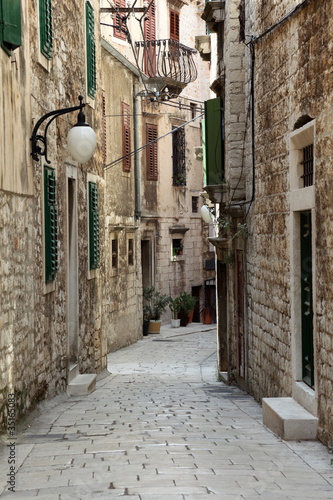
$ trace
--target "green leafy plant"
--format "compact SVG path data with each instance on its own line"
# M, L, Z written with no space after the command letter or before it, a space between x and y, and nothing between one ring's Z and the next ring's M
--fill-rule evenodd
M171 299L172 298L157 291L154 286L149 287L143 287L143 296L146 303L143 308L144 310L144 316L146 316L146 319L153 320L155 321L160 319L161 316L165 311Z
M181 304L181 308L184 312L184 313L188 315L190 311L192 311L194 309L196 302L196 298L194 297L190 294L185 291L180 294Z
M176 186L185 186L186 184L186 176L183 174L178 174L174 176L173 181L173 185Z
M177 319L177 316L181 309L182 305L181 299L180 297L176 297L175 299L170 298L169 307L172 313L173 317L173 319Z

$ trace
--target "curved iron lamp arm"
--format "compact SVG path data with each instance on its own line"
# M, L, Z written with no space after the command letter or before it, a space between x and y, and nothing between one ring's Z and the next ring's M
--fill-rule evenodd
M39 119L36 124L33 130L31 138L32 144L32 149L31 156L35 161L39 161L39 156L45 156L45 159L48 164L52 163L48 160L47 153L47 141L46 137L48 128L54 119L56 119L58 116L79 110L82 111L82 108L86 106L86 104L82 102L84 98L80 95L78 98L80 102L80 105L72 107L52 111L46 114ZM51 117L45 128L44 135L37 134L39 128L42 123ZM38 143L39 141L44 145L44 150Z

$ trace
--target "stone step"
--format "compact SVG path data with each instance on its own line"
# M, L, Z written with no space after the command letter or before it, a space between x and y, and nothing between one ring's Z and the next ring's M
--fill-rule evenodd
M283 397L279 398L263 398L262 402L263 414L263 424L284 440L316 440L317 436L318 419L307 411L292 398L290 397Z
M67 385L67 393L71 396L78 396L87 395L95 391L96 387L96 380L97 374L79 374L74 377Z

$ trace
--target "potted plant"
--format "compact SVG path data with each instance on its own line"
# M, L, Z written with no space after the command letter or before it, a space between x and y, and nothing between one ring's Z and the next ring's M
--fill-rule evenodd
M168 296L157 291L152 285L151 287L143 287L143 296L146 302L146 310L150 320L148 333L159 333L161 325L161 315L164 313L171 298Z
M143 336L147 336L148 334L149 325L150 321L151 311L150 306L146 304L146 305L143 306Z
M171 298L169 303L169 307L172 313L171 326L174 328L178 328L180 325L180 319L178 318L177 317L180 311L181 307L181 297L177 297L174 299Z
M185 291L180 294L181 304L181 310L179 314L179 315L181 322L181 326L185 326L188 324L189 320L189 316L190 312L194 309L196 302L196 298L194 297L190 294Z
M211 324L213 319L214 309L215 308L211 305L207 303L201 309L202 323L205 324Z

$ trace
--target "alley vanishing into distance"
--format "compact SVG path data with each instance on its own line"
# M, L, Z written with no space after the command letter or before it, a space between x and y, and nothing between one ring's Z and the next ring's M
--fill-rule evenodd
M7 486L9 438L3 436L1 447L1 498L27 499L38 498L45 500L126 498L138 500L246 499L280 500L285 499L333 499L333 457L320 442L285 442L263 427L261 407L255 400L235 387L225 385L217 380L216 353L216 329L211 325L192 324L178 330L162 326L161 334L151 335L130 346L108 355L108 372L100 376L95 393L85 397L71 397L63 395L42 404L17 433L15 442L15 494Z

